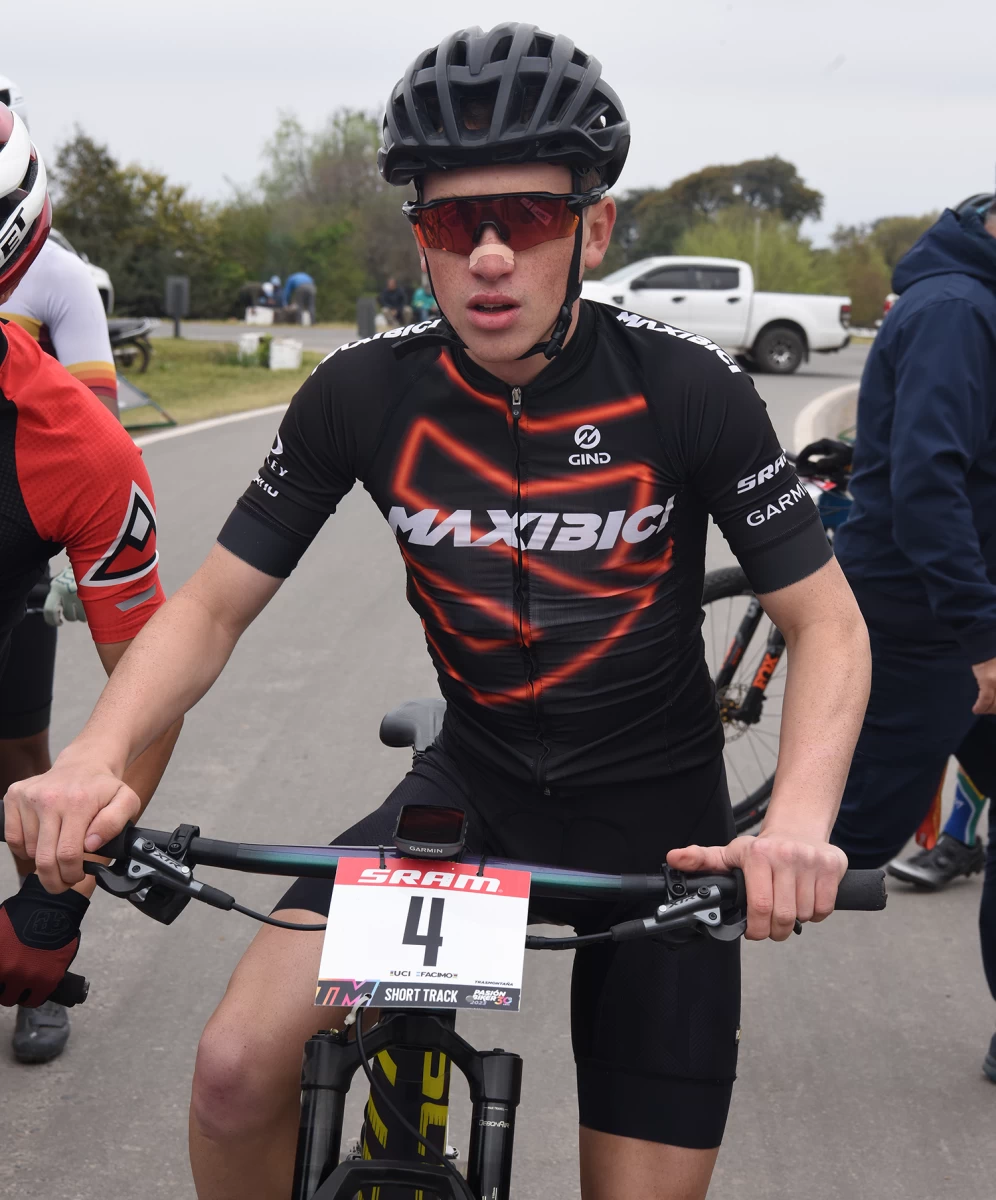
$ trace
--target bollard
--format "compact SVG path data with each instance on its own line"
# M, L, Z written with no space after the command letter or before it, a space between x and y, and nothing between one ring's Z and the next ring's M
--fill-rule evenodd
M377 307L374 297L360 297L357 301L356 308L358 338L369 338L373 336L375 331L375 319Z

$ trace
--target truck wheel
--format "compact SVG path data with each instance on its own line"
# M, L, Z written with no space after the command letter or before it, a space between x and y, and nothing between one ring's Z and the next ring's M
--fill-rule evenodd
M761 370L776 374L789 374L795 372L803 360L805 351L803 342L799 335L789 328L777 327L765 332L759 337L751 351L751 357Z

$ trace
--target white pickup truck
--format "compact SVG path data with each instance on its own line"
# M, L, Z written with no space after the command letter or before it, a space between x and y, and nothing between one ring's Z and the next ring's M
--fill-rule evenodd
M747 357L755 368L778 374L793 373L811 352L829 353L849 345L850 297L803 294L755 292L752 268L745 261L704 257L652 257L630 264L597 281L585 281L581 295L707 337L732 353Z

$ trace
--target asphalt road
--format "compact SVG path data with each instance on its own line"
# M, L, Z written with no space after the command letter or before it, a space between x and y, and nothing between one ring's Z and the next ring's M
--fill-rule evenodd
M327 352L356 337L355 329L343 326L323 325L308 327L294 325L250 326L238 321L184 321L181 327L182 337L193 340L228 341L237 342L242 334L249 332L259 333L299 340L307 350ZM164 320L151 333L152 338L173 337L172 321Z
M994 1024L976 947L977 880L933 898L896 891L885 914L842 914L783 945L746 945L740 1080L711 1195L714 1200L917 1200L942 1196L992 1200L994 1089L980 1074L980 1062ZM376 729L383 711L407 697L435 691L418 621L404 602L402 566L389 531L363 491L357 488L239 647L218 684L189 716L175 757L152 808L150 822L167 829L182 820L199 823L206 835L256 841L322 841L380 802L406 769L406 754L379 746ZM76 966L92 978L91 1001L73 1015L74 1033L66 1056L47 1067L17 1068L5 1048L13 1016L0 1014L0 1195L49 1200L193 1200L185 1152L186 1104L197 1038L255 927L245 918L192 905L171 928L145 920L128 905L98 894ZM524 1093L518 1128L514 1195L521 1200L577 1199L574 1088L568 1026L569 954L529 955L522 1014L466 1015L460 1028L473 1042L514 1048L525 1055ZM164 584L171 592L195 569L271 441L277 420L271 415L156 442L144 450L158 497ZM78 730L100 688L99 666L85 631L68 626L61 631L53 741L59 747ZM797 410L814 395L858 374L863 352L857 349L812 364L794 378L758 380L785 441ZM266 906L280 893L280 882L204 871L254 907ZM460 1110L450 1140L467 1149L466 1119ZM10 889L13 871L0 855L0 894ZM359 1127L358 1099L347 1132Z

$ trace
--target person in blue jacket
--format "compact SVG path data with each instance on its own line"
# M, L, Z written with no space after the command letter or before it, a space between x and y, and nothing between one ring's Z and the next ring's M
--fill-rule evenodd
M996 795L996 350L996 200L990 195L973 197L955 211L948 209L897 265L892 286L900 297L885 319L866 362L859 395L851 513L836 535L835 549L868 624L873 658L872 692L832 840L847 853L851 867L880 867L900 851L929 809L950 755L957 755L983 794ZM986 978L996 1000L996 854L992 816L980 924ZM996 1035L983 1068L996 1083Z
M287 306L294 302L303 312L308 311L313 324L315 318L316 288L314 280L307 272L297 271L288 277L284 286L282 305Z

